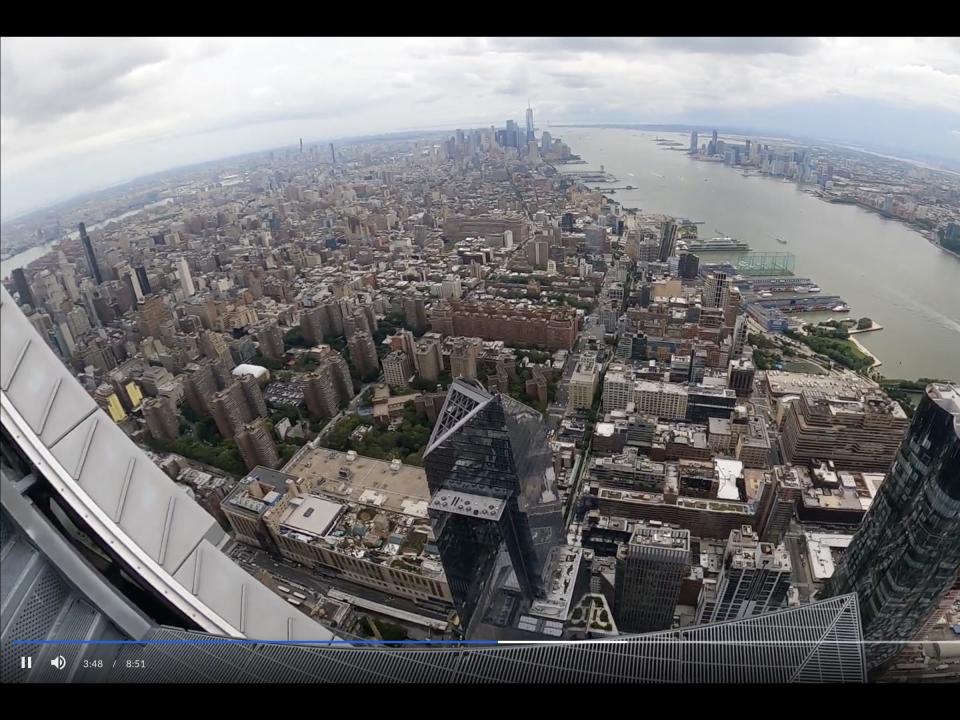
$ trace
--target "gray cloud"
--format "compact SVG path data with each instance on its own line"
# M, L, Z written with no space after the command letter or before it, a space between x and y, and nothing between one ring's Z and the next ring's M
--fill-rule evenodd
M349 102L332 103L321 108L313 109L281 108L256 110L243 114L222 122L206 125L187 132L171 134L164 137L154 138L150 141L210 134L228 130L233 130L248 127L295 121L311 121L350 116L360 111L383 106L384 98L380 97L357 98Z
M472 37L462 39L446 50L447 54L453 55L470 56L475 56L487 51L488 47L487 43L484 39ZM432 54L425 50L419 49L417 57L428 57Z
M794 55L803 55L815 51L821 42L817 38L794 37L661 37L651 39L651 45L663 49L683 52L742 55L765 54Z
M491 38L486 44L489 51L520 53L544 57L558 57L591 53L606 55L628 55L667 50L679 52L739 55L769 54L788 55L803 55L814 51L821 44L817 38L789 37L663 37L652 38L614 37L593 38L585 37L568 37L504 38ZM472 41L468 46L475 49L478 43Z
M24 125L46 122L109 104L140 91L144 87L128 80L133 70L167 60L169 54L162 44L149 40L133 42L105 40L101 44L64 45L52 44L52 55L38 65L30 55L17 52L21 39L6 42L0 63L3 79L0 95L4 116Z
M491 38L488 42L488 48L492 51L530 54L535 56L558 57L571 54L594 53L628 53L640 51L644 47L645 41L639 38L538 37L534 38L501 38Z
M2 39L1 47L0 144L3 154L0 208L5 218L30 205L170 167L268 148L295 141L382 133L396 130L500 124L509 117L521 121L529 97L539 123L743 122L762 117L786 125L810 125L831 102L838 101L827 126L849 115L857 123L865 116L839 100L884 100L870 118L900 108L920 119L943 112L951 121L925 130L931 144L940 142L946 153L956 153L960 97L955 75L960 67L960 46L955 39L933 38L353 38ZM922 133L904 132L905 143Z
M548 75L557 81L557 83L563 87L574 89L579 89L594 88L601 84L596 77L589 73L577 72L549 72Z
M493 88L493 92L500 95L513 96L525 96L529 94L530 84L522 78L511 78Z

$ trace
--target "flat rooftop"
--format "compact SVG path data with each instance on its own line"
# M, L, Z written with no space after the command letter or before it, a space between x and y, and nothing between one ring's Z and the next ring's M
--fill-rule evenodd
M315 490L343 501L372 506L394 512L426 518L430 497L425 473L422 468L395 462L370 458L323 448L309 449L285 467L285 472L316 483Z
M630 543L634 545L660 547L690 551L690 532L686 529L665 526L658 524L636 524L634 528Z
M477 495L459 491L445 489L437 491L430 504L429 509L494 521L499 520L506 506L506 500Z
M548 568L545 576L546 596L534 601L529 610L530 615L564 622L568 617L583 556L583 548L560 545L552 550L547 564Z
M885 473L867 473L831 470L825 466L812 469L798 466L792 468L791 474L798 479L802 492L803 507L842 510L852 510L866 512L870 507L885 477Z
M308 495L303 497L291 498L280 519L281 526L298 533L314 537L324 537L328 532L346 506L314 495Z
M287 473L264 466L257 466L241 479L241 483L247 483L251 481L257 481L271 486L277 490L282 492L286 492L286 484L288 480L295 481L297 475Z
M829 397L841 399L859 400L865 395L878 392L877 384L851 373L819 375L770 370L766 372L766 380L770 395L774 397L807 393L809 397Z
M245 476L227 496L225 500L233 510L241 510L257 515L261 515L276 504L286 493L288 488L287 481L296 482L296 476L262 466L258 466Z
M812 395L809 391L803 394L813 405L826 409L832 416L845 415L880 414L888 414L896 418L906 419L906 415L899 403L895 402L876 390L872 395L866 396L861 400L855 401L822 396L817 392Z
M762 568L787 572L791 572L791 564L790 557L784 546L760 541L755 533L746 534L747 528L732 531L727 544L727 555L732 567L748 569L758 569Z
M960 437L960 385L956 385L943 383L934 383L930 389L929 397L940 407L953 416L955 433Z
M821 582L830 578L835 573L837 555L845 550L852 542L853 534L836 534L814 533L806 532L805 536L807 544L807 552L811 570L814 580Z
M718 458L714 460L714 465L719 484L717 494L718 500L729 500L738 501L740 497L737 481L743 470L743 462L736 460Z
M696 510L737 513L752 516L752 512L746 503L736 502L729 502L680 496L672 506ZM598 497L603 500L609 500L634 504L643 504L666 505L662 494L648 492L619 490L600 487Z

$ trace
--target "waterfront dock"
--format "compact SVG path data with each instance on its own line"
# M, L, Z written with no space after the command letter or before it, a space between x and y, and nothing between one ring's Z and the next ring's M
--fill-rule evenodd
M585 183L612 183L617 182L618 178L610 173L597 171L562 171L563 177L570 177Z
M872 327L869 328L859 329L855 327L847 330L848 335L852 335L876 331L882 330L883 326L878 323L874 321Z

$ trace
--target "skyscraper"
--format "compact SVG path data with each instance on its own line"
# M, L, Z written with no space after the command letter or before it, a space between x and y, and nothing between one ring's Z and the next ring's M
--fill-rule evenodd
M171 441L176 439L179 435L179 424L176 412L172 406L170 398L164 397L146 398L143 402L141 407L149 432L155 439Z
M183 289L187 296L191 296L195 294L195 290L190 270L186 258L182 255L177 262L177 267L180 281Z
M698 276L699 268L699 257L691 253L681 253L679 257L678 268L677 273L680 278L687 279L694 279Z
M406 324L412 328L415 334L422 334L426 327L427 323L425 301L423 297L418 295L404 297L403 302L403 310Z
M79 232L89 271L95 283L98 285L102 284L103 280L97 260L93 249L92 242L86 231L85 224L81 222L79 225Z
M236 435L236 441L241 455L248 470L254 470L259 464L273 469L280 465L280 460L275 443L264 418L259 417L244 425Z
M348 365L343 356L328 346L320 346L325 349L320 361L330 365L334 387L336 391L339 405L345 405L349 403L354 396L354 388Z
M145 267L141 265L135 269L136 278L140 286L141 291L144 296L151 294L151 288Z
M911 641L939 607L940 600L956 585L960 561L960 386L936 383L928 386L887 476L830 582L824 595L858 593L869 667L875 667L894 657L902 647L896 641Z
M724 308L727 303L729 295L729 279L726 273L721 271L714 271L711 275L707 277L704 283L703 300L704 307L720 308Z
M530 600L544 593L544 568L550 551L563 537L563 520L550 449L540 413L503 394L491 395L476 381L457 379L452 383L424 454L424 466L431 495L429 513L443 565L460 619L461 628L468 630L476 612L481 610L499 582L494 569L504 566L512 571L523 598Z
M439 342L435 340L430 340L417 347L416 354L416 360L418 376L422 379L435 382L438 378L443 365Z
M335 166L336 164L336 156L335 149L333 143L330 143L329 148L330 150L331 164Z
M326 306L314 306L303 310L300 317L300 331L306 341L314 344L322 342L325 335L329 335L331 330L329 319L329 314Z
M20 304L27 304L36 307L33 295L22 268L17 268L12 271L11 275L14 282L15 289L19 297Z
M391 388L402 389L408 387L408 381L413 373L409 359L405 352L397 350L390 353L383 358L382 364L384 373L384 377L387 383Z
M737 315L732 336L732 341L731 358L741 358L745 344L747 340L748 330L748 323L746 314Z
M343 311L339 302L334 298L328 298L322 302L320 307L324 309L326 313L328 332L336 337L344 334L343 315ZM322 319L320 327L324 327Z
M217 386L211 363L208 359L202 359L199 363L188 363L184 369L185 382L184 387L184 393L190 407L198 414L207 415L211 414L210 398L217 390Z
M313 417L328 419L337 414L338 408L337 394L333 379L330 364L324 363L306 376L304 383L304 397L308 412Z
M670 628L678 601L682 582L689 570L690 554L690 531L686 529L638 524L634 529L630 540L620 546L617 556L614 610L618 628L623 632L640 633Z
M727 379L727 384L728 388L733 389L739 398L748 397L752 395L755 375L755 367L752 361L746 358L732 358L729 365Z
M215 360L229 354L229 349L223 334L210 330L205 330L200 333L198 345L201 353L206 357Z
M142 335L158 337L160 332L160 327L167 321L173 319L173 314L171 310L158 295L152 295L144 300L139 306L138 324Z
M234 382L223 390L212 394L208 401L209 406L221 437L225 439L233 437L241 430L243 425L251 420L252 415L240 382Z
M269 413L257 378L251 374L244 374L240 376L239 381L246 401L252 415L255 416L266 417Z
M348 346L351 359L361 378L369 375L379 369L376 347L370 334L362 330L358 330L348 338Z
M259 352L266 358L274 360L279 360L283 359L285 352L283 334L278 326L276 321L265 321L256 328L256 334L259 344Z
M704 587L697 611L697 623L708 623L749 618L779 609L785 602L790 582L792 568L789 556L783 545L761 542L758 536L748 524L730 532L724 556L724 565L715 583Z
M692 154L697 154L699 146L698 141L698 134L697 130L692 130L690 137L690 145L689 152Z
M666 262L673 255L675 250L678 227L675 222L668 220L663 223L661 229L661 237L658 255L659 262Z
M143 303L144 299L144 294L140 284L140 281L135 271L128 263L124 262L114 268L118 278L134 297L136 303Z
M535 268L546 268L547 262L549 258L549 243L545 240L531 239L526 245L527 257L531 265Z
M534 140L534 128L533 113L532 109L528 106L526 113L526 139L528 143Z
M478 354L481 344L479 338L455 338L450 355L450 371L453 378L462 377L468 379L477 379L477 362Z
M61 281L63 284L71 301L75 303L79 301L80 297L79 288L76 281L76 274L73 265L69 262L62 250L58 252L58 269Z

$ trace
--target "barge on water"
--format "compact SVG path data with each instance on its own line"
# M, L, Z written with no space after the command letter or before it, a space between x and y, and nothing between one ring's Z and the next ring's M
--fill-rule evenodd
M796 295L784 293L779 296L769 298L763 297L758 297L753 301L761 306L776 309L783 313L788 314L808 312L826 312L833 311L836 307L844 305L841 297L834 295Z
M750 245L744 241L729 237L719 237L707 239L691 239L683 241L686 246L686 250L693 252L705 252L716 251L720 252L739 251L750 251Z

